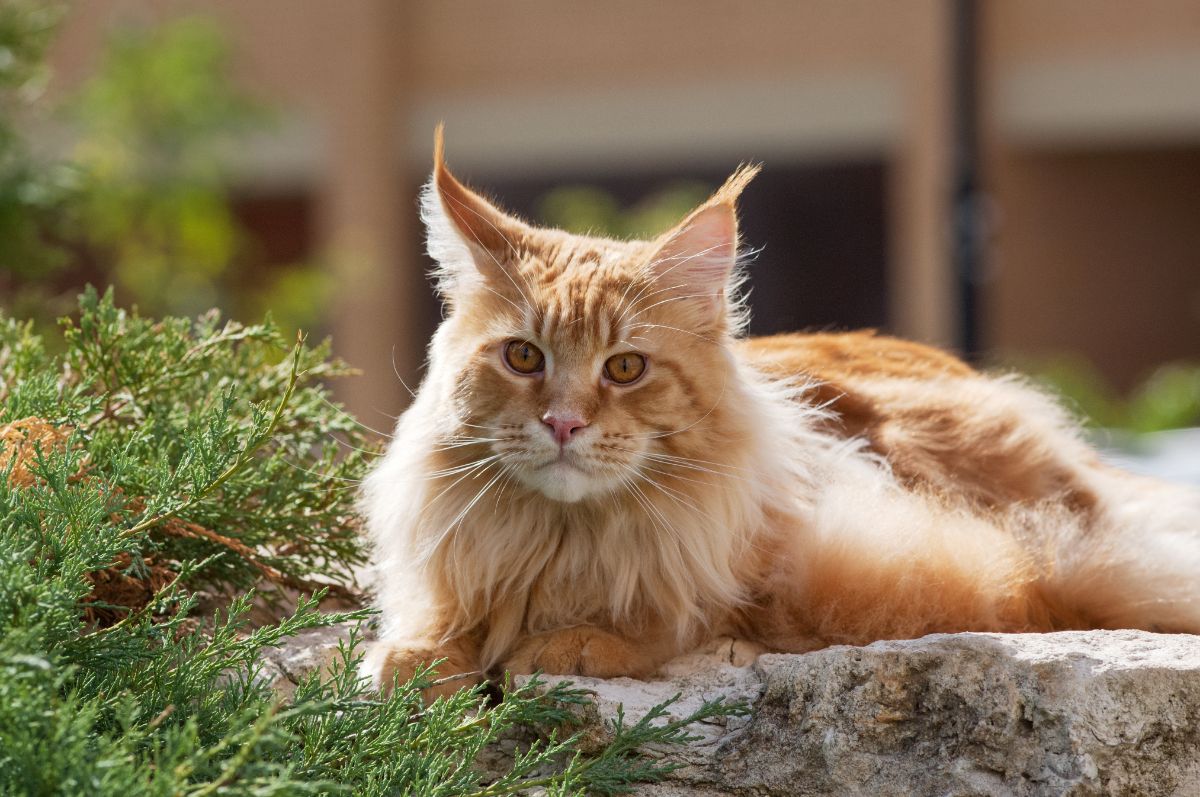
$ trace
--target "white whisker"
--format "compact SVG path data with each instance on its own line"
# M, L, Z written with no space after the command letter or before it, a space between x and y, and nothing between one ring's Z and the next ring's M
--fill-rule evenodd
M393 371L397 379L414 400L416 399L416 394L407 384L400 374L396 365L395 357L396 347L394 344L391 351L391 363Z
M428 544L426 551L420 558L426 558L439 548L448 536L450 536L475 505L497 481L501 477L506 473L502 470L492 476L489 480L459 512L443 532L434 540Z
M319 399L331 408L355 424L370 432L384 438L393 439L392 435L372 428L363 423L340 407L322 396L318 396Z

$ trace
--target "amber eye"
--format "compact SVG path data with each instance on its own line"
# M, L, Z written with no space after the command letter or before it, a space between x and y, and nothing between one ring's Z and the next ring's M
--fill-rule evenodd
M534 374L544 370L545 358L542 352L535 346L527 341L513 340L505 345L503 354L506 362L510 368L521 374Z
M608 379L615 383L624 385L632 383L639 379L646 369L646 360L643 355L632 352L628 352L612 356L605 362L604 371Z

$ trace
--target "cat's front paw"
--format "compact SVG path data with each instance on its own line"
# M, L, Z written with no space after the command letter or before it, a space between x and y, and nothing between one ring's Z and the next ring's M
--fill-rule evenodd
M385 694L389 694L396 685L406 683L419 670L441 659L446 659L437 666L434 683L421 692L427 704L439 697L448 696L467 686L481 682L483 675L475 662L461 646L453 643L442 645L410 641L392 641L382 640L372 645L364 659L363 668L374 686Z
M598 628L576 627L531 636L522 642L503 664L503 668L513 673L529 673L540 671L549 674L609 678L623 676L638 678L647 677L654 669L654 663L650 657L624 638Z
M710 656L719 657L734 667L746 667L754 664L759 656L768 651L767 647L753 640L738 637L725 636L715 638L697 651Z

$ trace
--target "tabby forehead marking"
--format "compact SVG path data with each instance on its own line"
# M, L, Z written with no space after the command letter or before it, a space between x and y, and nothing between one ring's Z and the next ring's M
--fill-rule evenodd
M623 313L620 298L632 281L600 265L565 274L554 280L541 282L539 295L535 299L539 308L531 328L536 336L544 341L557 343L576 350L593 349L611 349L623 336L618 324L628 312Z

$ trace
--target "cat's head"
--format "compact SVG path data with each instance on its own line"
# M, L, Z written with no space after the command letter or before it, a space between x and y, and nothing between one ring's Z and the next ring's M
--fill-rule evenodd
M734 364L729 342L744 326L745 312L738 295L738 230L735 201L758 167L742 167L709 199L653 241L621 241L534 227L508 214L460 183L444 165L441 128L436 136L434 172L422 199L429 251L437 263L438 288L449 309L431 356L438 371L453 373L453 407L448 407L457 441L486 453L497 470L551 499L566 502L600 499L630 485L654 473L699 476L730 441L722 418L729 412Z

